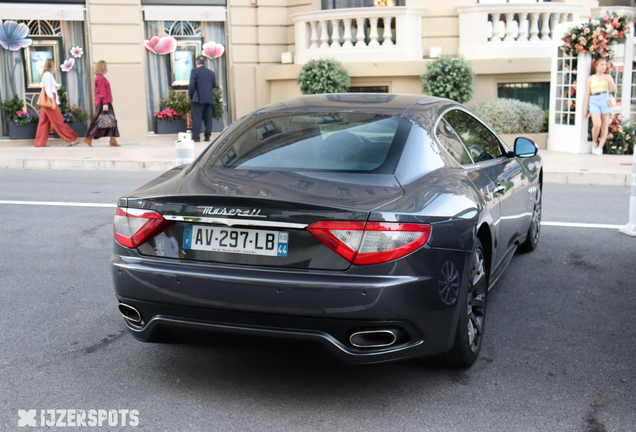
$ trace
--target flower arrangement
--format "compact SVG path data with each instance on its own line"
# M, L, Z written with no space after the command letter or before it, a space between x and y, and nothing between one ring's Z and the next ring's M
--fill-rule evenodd
M636 126L624 120L622 115L612 116L609 126L609 131L603 150L604 154L616 154L618 155L633 154L634 149L634 145L636 141ZM591 140L592 123L590 120L588 127L588 140Z
M184 118L182 114L170 108L168 108L154 114L154 117L159 120L163 120L170 121L181 119Z
M160 101L160 109L166 110L167 109L171 109L176 112L185 117L190 110L190 102L186 93L184 92L178 92L171 89L169 92L168 97Z
M605 13L602 17L593 19L581 25L570 28L566 34L562 39L565 43L561 48L567 55L572 55L576 56L580 53L589 53L595 56L605 58L611 61L612 57L611 45L616 44L618 38L624 37L630 30L632 23L625 15L623 11L617 12Z
M13 125L26 126L32 124L37 124L39 121L39 117L36 115L32 115L25 111L17 111L9 123Z

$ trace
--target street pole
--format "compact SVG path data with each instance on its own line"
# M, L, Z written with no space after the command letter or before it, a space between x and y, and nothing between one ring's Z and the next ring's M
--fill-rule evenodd
M623 227L619 231L624 234L634 237L636 237L636 149L635 147L633 162L633 170L631 180L631 192L630 201L629 222Z

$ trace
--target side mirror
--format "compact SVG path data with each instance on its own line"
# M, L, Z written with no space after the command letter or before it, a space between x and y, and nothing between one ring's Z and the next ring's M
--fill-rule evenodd
M517 137L514 143L514 153L516 157L525 158L536 156L538 150L538 146L531 140L527 138L521 137Z

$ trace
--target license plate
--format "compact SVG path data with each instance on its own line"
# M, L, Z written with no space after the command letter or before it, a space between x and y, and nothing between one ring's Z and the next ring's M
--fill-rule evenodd
M184 227L183 249L231 253L286 257L288 250L288 232L232 228L226 228L192 225L188 225Z

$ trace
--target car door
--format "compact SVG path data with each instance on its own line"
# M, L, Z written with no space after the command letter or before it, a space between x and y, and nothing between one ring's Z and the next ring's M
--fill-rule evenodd
M509 157L508 152L499 139L488 127L475 117L463 110L454 110L445 114L445 118L462 140L479 169L486 174L493 182L493 193L499 198L500 212L500 219L495 222L499 227L499 237L496 242L497 255L495 263L499 264L505 258L509 258L514 249L514 244L520 236L526 233L530 216L527 212L528 179L522 166L515 157Z
M454 130L444 118L441 118L437 126L435 134L438 141L442 147L464 170L468 179L471 181L482 197L492 218L493 222L500 220L500 207L499 200L495 192L495 184L485 171L481 169L479 165L475 163L470 153ZM493 223L491 227L493 231L493 257L497 256L496 246L496 239L500 237L499 230L500 228L498 223Z

